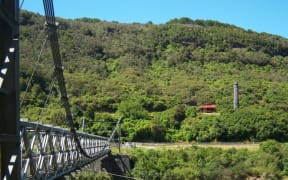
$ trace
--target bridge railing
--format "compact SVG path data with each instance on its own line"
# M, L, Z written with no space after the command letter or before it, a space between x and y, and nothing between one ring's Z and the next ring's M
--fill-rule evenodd
M21 147L22 157L22 179L54 179L77 169L111 152L108 138L82 133L77 133L78 137L83 148L92 158L87 158L78 150L72 134L69 130L36 123L21 121L20 124Z

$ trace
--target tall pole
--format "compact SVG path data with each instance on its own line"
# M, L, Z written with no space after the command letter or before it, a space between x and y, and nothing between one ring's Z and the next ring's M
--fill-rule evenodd
M234 110L238 109L239 107L239 89L238 84L236 81L234 84Z
M119 155L121 152L121 124L119 124L119 130L118 137L119 135L118 139L119 143L118 141L119 144L119 148L118 146L119 150Z
M0 159L1 163L0 168L0 179L21 179L21 157L20 148L19 103L19 33L19 0L1 0L0 3L0 124Z
M85 124L85 117L83 115L82 120L82 132L84 132Z

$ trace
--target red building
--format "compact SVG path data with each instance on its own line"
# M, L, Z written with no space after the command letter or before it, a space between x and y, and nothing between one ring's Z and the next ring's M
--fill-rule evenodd
M200 107L200 111L203 113L215 113L216 111L216 105L203 105L201 106Z

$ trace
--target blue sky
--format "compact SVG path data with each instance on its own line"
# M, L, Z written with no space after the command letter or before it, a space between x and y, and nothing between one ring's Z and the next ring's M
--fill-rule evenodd
M133 23L131 22L146 23L151 20L154 24L160 24L165 23L173 18L188 17L192 19L207 19L214 20L235 25L246 29L250 29L257 32L264 32L282 36L288 39L288 0L100 0L54 0L55 15L59 17L72 19L84 17L95 18L108 21L117 21L121 23ZM25 0L22 9L23 9L44 14L42 0Z

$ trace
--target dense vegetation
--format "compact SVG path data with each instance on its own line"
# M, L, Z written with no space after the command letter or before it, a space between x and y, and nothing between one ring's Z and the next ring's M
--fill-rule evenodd
M280 144L273 140L268 140L260 144L259 150L249 151L246 149L234 149L234 148L225 150L218 148L202 148L195 146L183 149L150 150L140 149L137 148L130 151L132 170L132 174L135 179L151 180L153 179L158 180L162 179L169 180L198 179L212 180L235 179L233 180L252 179L283 179L287 178L288 172L288 148L287 144ZM82 172L77 174L75 179L118 179L119 177L106 173Z
M261 143L259 151L238 150L234 149L225 150L214 148L201 148L194 146L190 148L182 150L137 150L132 153L135 163L134 168L132 172L134 176L143 179L169 179L173 180L192 179L220 179L218 180L228 179L253 179L257 178L262 179L281 179L288 175L287 152L287 145L282 145L272 140Z
M108 136L111 132L115 123L120 116L125 117L121 126L123 139L131 141L261 141L268 139L275 139L279 141L288 141L288 135L288 80L288 40L281 37L264 33L259 33L214 21L192 20L188 18L174 19L162 25L146 24L123 24L116 22L107 22L96 19L83 18L75 20L59 19L60 24L58 28L62 59L65 67L65 76L74 118L80 125L82 117L86 117L85 132ZM42 112L50 86L53 67L50 49L47 45L36 68L36 72L27 94L23 92L27 89L27 82L33 71L34 65L46 35L44 29L45 17L22 10L21 17L21 72L20 84L22 105L21 110L21 117L36 121L40 119L43 123L65 126L65 116L59 102L59 93L56 86L52 89L48 104ZM233 111L233 84L236 80L239 84L240 92L240 109ZM216 104L219 115L204 115L199 112L199 105Z

